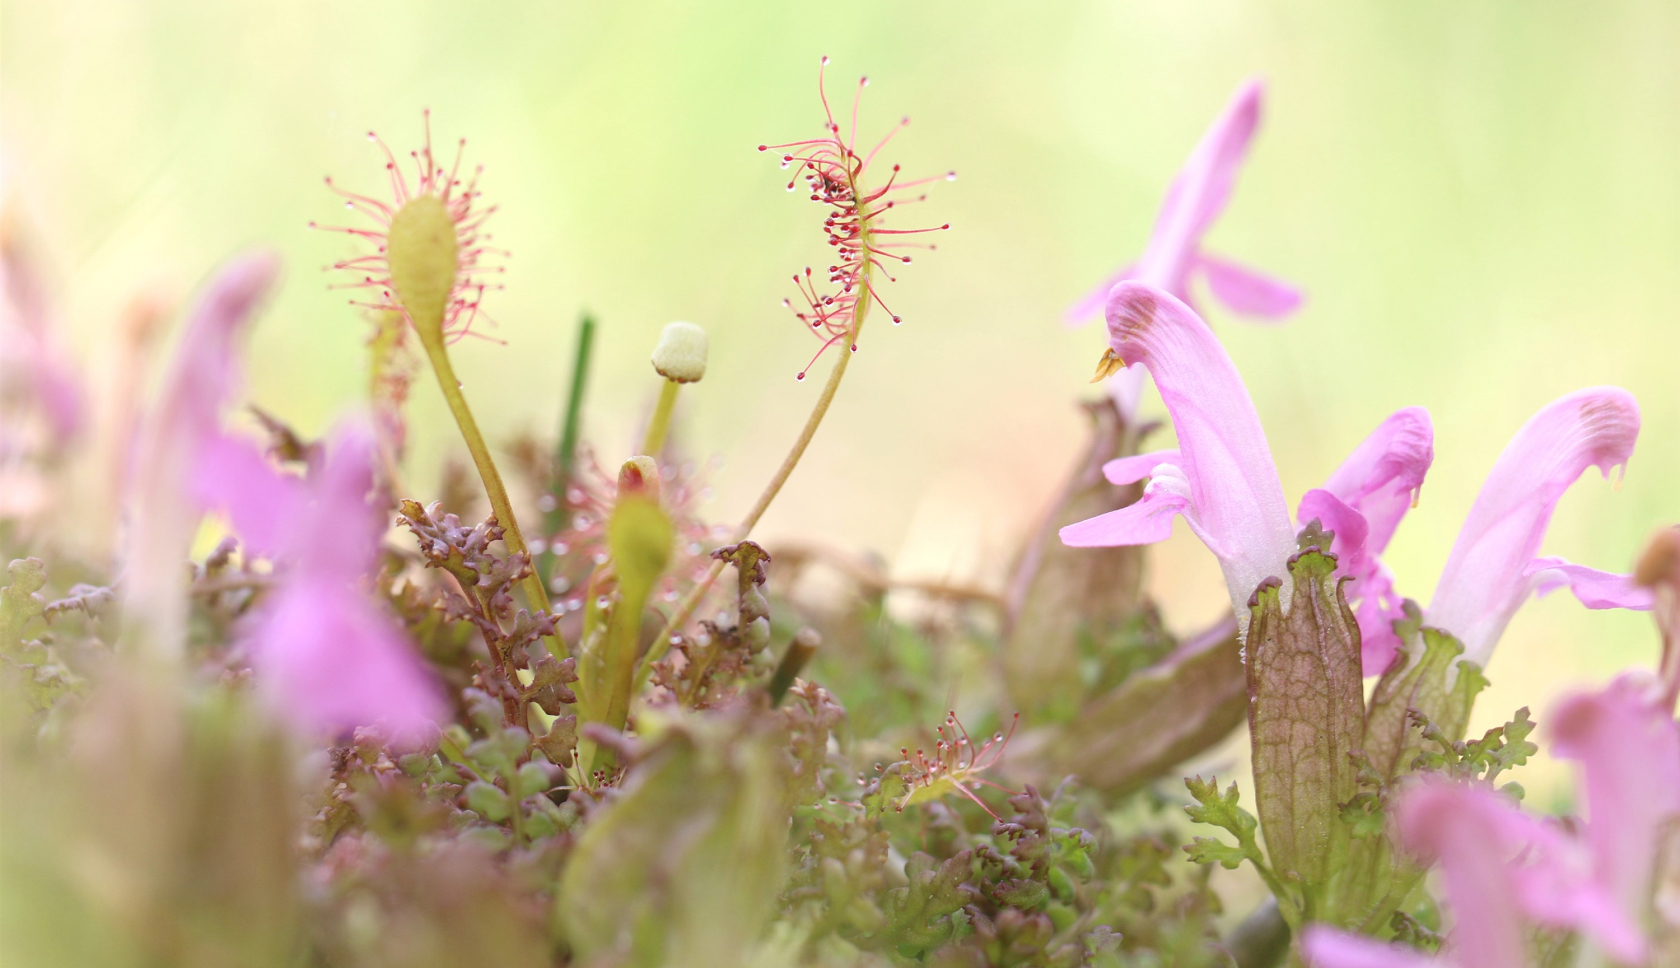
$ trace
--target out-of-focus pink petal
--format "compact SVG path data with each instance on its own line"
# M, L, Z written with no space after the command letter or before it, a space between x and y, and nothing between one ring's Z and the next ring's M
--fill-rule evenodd
M1400 839L1409 848L1440 863L1455 924L1449 940L1453 962L1466 965L1522 965L1522 914L1551 925L1582 930L1624 960L1642 962L1645 944L1634 923L1618 909L1614 896L1594 874L1591 853L1553 821L1525 814L1514 803L1486 788L1430 777L1403 793L1397 812Z
M1120 282L1132 277L1136 269L1136 264L1128 264L1106 278L1065 311L1064 316L1064 323L1071 328L1083 326L1102 317L1108 294L1112 287Z
M1654 601L1652 590L1636 584L1631 575L1609 572L1575 564L1556 556L1543 556L1533 560L1525 570L1525 574L1533 580L1536 595L1544 596L1558 589L1567 587L1582 605L1590 609L1620 608L1643 611L1652 609Z
M1632 926L1641 922L1649 897L1654 861L1658 853L1660 829L1680 815L1680 732L1669 711L1655 701L1649 683L1634 676L1623 676L1601 691L1570 696L1554 707L1550 721L1555 755L1578 761L1585 788L1587 813L1585 836L1592 852L1595 879L1616 903L1615 918L1598 913L1595 935L1618 959L1639 962L1644 940Z
M1164 488L1146 488L1145 493L1137 502L1117 510L1063 527L1059 532L1062 542L1069 547L1106 547L1144 545L1166 540L1171 534L1173 516L1187 510L1189 502L1184 496Z
M1304 930L1301 940L1301 952L1310 968L1425 968L1444 965L1444 962L1403 946L1384 943L1371 938L1314 924Z
M1068 310L1066 318L1070 326L1083 322L1105 304L1110 289L1122 280L1137 280L1165 290L1194 308L1188 283L1192 268L1203 265L1217 296L1239 312L1273 318L1291 313L1301 300L1298 290L1226 262L1207 259L1199 254L1202 237L1227 205L1242 163L1259 122L1264 85L1253 78L1240 87L1206 133L1170 185L1153 226L1149 241L1139 261L1117 272Z
M1164 449L1156 451L1115 459L1104 464L1102 470L1107 480L1116 485L1126 485L1145 479L1153 473L1155 467L1164 463L1178 464L1181 458L1177 449Z
M1479 968L1525 968L1524 933L1509 867L1513 834L1519 838L1528 832L1527 818L1492 791L1460 785L1445 780L1431 779L1417 783L1400 797L1397 809L1397 826L1402 843L1425 858L1440 863L1447 899L1454 916L1449 942L1452 963Z
M1253 79L1240 88L1198 144L1173 183L1154 226L1149 243L1132 278L1163 288L1187 303L1189 271L1196 262L1201 238L1227 205L1239 168L1258 124L1263 85Z
M1203 272L1210 290L1219 301L1235 312L1270 322L1279 321L1298 310L1303 300L1302 292L1296 287L1230 261L1203 254L1195 262Z
M1537 552L1559 498L1588 467L1596 466L1607 476L1611 468L1627 463L1641 423L1633 395L1614 387L1597 387L1570 393L1543 408L1519 430L1496 463L1473 506L1451 552L1426 615L1427 624L1452 632L1465 646L1465 659L1484 666L1502 632L1533 587L1526 571Z
M308 520L296 530L296 556L311 563L314 569L355 576L368 570L375 560L383 523L368 503L377 448L374 430L364 414L341 421L327 442L326 455L313 490L317 501Z
M258 625L247 643L259 687L279 715L305 734L333 733L360 726L380 726L400 746L418 742L445 711L440 691L391 617L381 612L365 594L343 584L307 575L294 575L287 580L268 607L256 616Z
M207 436L219 431L222 411L239 386L242 370L237 345L255 308L271 288L279 273L279 258L267 251L255 251L234 258L212 280L182 333L173 366L159 402L160 412Z
M1106 309L1111 349L1128 364L1141 363L1148 369L1172 417L1198 533L1219 557L1233 605L1240 617L1246 615L1246 602L1263 579L1284 574L1287 559L1295 550L1295 532L1262 427L1242 379L1208 326L1178 299L1152 286L1126 281L1113 289Z
M132 617L135 634L166 655L174 655L183 643L185 606L181 570L202 511L190 478L203 448L221 436L221 411L238 384L237 345L256 307L278 276L279 260L267 251L239 255L221 268L209 283L187 323L156 400L139 427L129 493L129 530L123 556L125 615Z
M1380 555L1391 539L1400 521L1416 499L1433 459L1433 428L1427 409L1410 407L1398 411L1389 417L1361 443L1325 482L1324 489L1359 511L1369 526L1365 549L1373 557ZM1303 523L1309 519L1304 515L1297 515Z
M193 471L194 493L202 507L226 510L232 526L249 551L271 558L284 554L292 538L305 500L304 482L299 478L280 472L252 442L225 435L219 435L204 443Z
M1258 78L1251 78L1237 90L1196 148L1180 176L1183 182L1182 192L1175 202L1182 207L1193 232L1198 237L1210 227L1227 205L1239 171L1259 123L1265 84Z

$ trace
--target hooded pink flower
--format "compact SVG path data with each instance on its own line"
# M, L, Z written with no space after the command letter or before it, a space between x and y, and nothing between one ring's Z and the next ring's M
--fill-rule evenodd
M1197 146L1169 188L1142 257L1106 279L1065 313L1069 325L1081 324L1104 309L1111 289L1124 280L1139 280L1163 289L1193 307L1190 281L1194 274L1204 278L1216 299L1238 313L1277 321L1299 307L1301 296L1298 289L1237 264L1201 253L1201 240L1228 203L1239 170L1259 123L1264 84L1253 78L1241 86ZM1130 367L1110 378L1108 388L1125 415L1134 412L1143 374Z
M1612 468L1626 467L1640 427L1639 407L1630 393L1615 387L1595 387L1568 394L1542 408L1514 436L1491 470L1451 551L1425 618L1426 624L1452 632L1465 646L1464 659L1484 666L1509 620L1530 594L1567 586L1586 607L1649 609L1652 595L1626 577L1571 564L1558 557L1535 557L1562 493L1590 467L1597 467L1607 479Z
M231 474L208 484L235 499L229 508L237 526L265 516L271 519L264 530L279 539L277 549L284 578L256 616L245 642L262 690L282 716L306 733L336 732L359 726L378 726L403 746L420 741L444 712L442 697L397 622L361 587L377 562L381 520L368 503L375 449L373 431L364 421L351 420L334 433L323 464L306 482L268 472L285 483L270 490L290 493L280 505L266 509L239 502L238 493L247 477ZM211 465L203 470L221 474L227 467Z
M1273 460L1247 390L1218 340L1190 308L1169 294L1139 282L1122 282L1111 291L1109 306L1110 357L1149 368L1174 421L1180 447L1112 461L1103 470L1115 484L1151 478L1141 499L1132 505L1061 529L1063 543L1077 547L1149 544L1170 536L1172 515L1180 513L1219 560L1239 619L1261 579L1282 576L1296 543ZM1463 640L1468 658L1482 665L1509 618L1532 591L1568 586L1587 607L1649 608L1651 595L1628 578L1534 555L1557 500L1586 467L1625 464L1638 428L1638 411L1630 395L1613 387L1571 393L1545 408L1518 433L1499 460L1457 541L1427 620ZM1354 579L1348 591L1368 641L1362 657L1367 676L1385 672L1399 644L1390 624L1400 608L1391 577L1378 558L1414 498L1434 455L1428 414L1416 408L1399 411L1361 444L1321 489L1307 493L1298 512L1302 525L1316 517L1331 532L1342 573Z
M1149 544L1170 536L1172 515L1180 514L1219 560L1240 623L1246 618L1246 602L1263 579L1283 574L1286 560L1295 550L1295 533L1265 435L1246 388L1223 347L1201 319L1178 298L1144 283L1127 281L1113 287L1107 307L1111 352L1127 364L1142 364L1150 372L1173 419L1180 449L1125 458L1104 468L1111 481L1128 483L1151 476L1141 499L1129 506L1061 529L1063 543L1077 547Z

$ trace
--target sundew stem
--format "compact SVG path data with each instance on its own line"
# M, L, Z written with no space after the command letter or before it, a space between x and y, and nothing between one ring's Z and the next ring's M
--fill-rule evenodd
M485 488L494 514L505 532L503 540L511 554L525 554L527 550L502 479L471 411L449 359L441 331L428 335L423 328L417 327L440 388L471 455ZM529 605L533 610L550 611L550 602L542 582L534 569L520 581ZM567 658L566 647L557 634L544 637L545 645L557 660Z
M656 458L664 445L678 393L681 384L674 380L665 379L653 414L645 433L640 454Z
M859 291L845 345L799 435L775 473L734 532L729 543L738 543L747 538L793 472L822 422L843 379L871 302L871 266L867 261L859 272ZM637 673L636 685L639 689L651 674L653 666L668 651L673 633L685 623L727 566L727 562L719 559L678 604L667 622L652 642ZM865 227L862 236L867 246L869 233Z

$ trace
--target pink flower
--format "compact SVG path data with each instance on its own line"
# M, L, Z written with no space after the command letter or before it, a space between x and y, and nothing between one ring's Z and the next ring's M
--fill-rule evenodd
M256 309L271 288L279 272L278 258L266 251L252 251L233 258L213 276L187 322L157 398L140 426L134 459L124 561L125 611L149 647L167 656L179 655L184 633L183 563L204 508L203 496L193 486L191 473L222 438L222 413L241 381L237 347Z
M261 475L253 465L206 483L229 497L235 523L270 517L262 532L274 538L284 576L247 633L246 643L261 689L278 713L304 733L336 732L359 726L379 726L399 745L420 741L444 711L441 695L396 621L361 587L377 562L381 520L368 503L375 446L371 427L359 419L344 423L332 437L324 463L306 482L268 472L285 483L268 486L268 493L282 495L281 504L263 509L240 493ZM208 473L225 473L229 464L202 467Z
M1587 815L1584 837L1591 850L1593 879L1615 903L1622 922L1639 924L1650 901L1654 861L1660 849L1659 834L1663 827L1680 814L1680 733L1668 707L1662 704L1662 688L1647 676L1626 673L1601 691L1570 696L1554 707L1551 720L1554 755L1580 762L1578 786L1584 787ZM1635 962L1637 950L1611 948L1622 959Z
M1344 590L1354 607L1362 637L1362 665L1367 676L1387 670L1401 644L1391 624L1403 616L1400 597L1396 594L1392 575L1379 559L1408 509L1414 505L1433 458L1433 428L1427 411L1415 406L1395 413L1374 431L1336 470L1321 489L1309 490L1299 504L1296 519L1303 526L1315 519L1335 535L1332 549L1340 558L1341 572L1354 578Z
M1180 449L1127 458L1104 467L1111 481L1128 483L1151 476L1141 500L1124 508L1061 529L1063 543L1077 547L1149 544L1170 536L1172 516L1179 513L1219 560L1240 622L1246 620L1246 602L1263 579L1284 574L1285 561L1296 550L1295 532L1263 430L1243 382L1218 340L1189 307L1172 295L1141 282L1121 282L1110 293L1107 311L1112 356L1127 364L1143 364L1151 374L1173 419Z
M1510 801L1488 789L1430 777L1403 793L1397 805L1397 836L1401 844L1429 863L1439 863L1445 896L1454 918L1441 958L1430 958L1411 950L1316 925L1303 933L1302 951L1313 968L1348 968L1434 965L1467 968L1524 968L1528 963L1525 950L1526 918L1583 929L1624 959L1638 961L1643 955L1643 942L1635 928L1616 909L1608 893L1592 880L1585 850L1554 823L1525 814Z
M1238 313L1277 321L1298 309L1302 296L1296 288L1236 264L1200 252L1201 239L1227 205L1240 167L1259 122L1264 86L1259 79L1251 79L1239 89L1198 145L1169 188L1142 257L1106 279L1065 313L1069 325L1081 324L1104 309L1111 289L1123 280L1138 280L1161 288L1194 308L1190 283L1193 273L1203 276L1216 299ZM1111 377L1108 388L1125 415L1134 411L1143 375L1133 368Z
M1151 477L1142 498L1133 505L1063 528L1060 537L1069 546L1105 546L1154 543L1170 536L1172 515L1180 514L1221 561L1233 606L1241 620L1254 589L1267 577L1281 576L1297 545L1277 471L1251 400L1227 354L1203 321L1178 299L1136 281L1114 287L1109 312L1112 355L1148 367L1173 418L1181 448L1121 458L1104 466L1105 476L1120 485ZM1336 535L1333 545L1344 573L1355 579L1347 588L1364 628L1371 627L1365 670L1372 674L1385 668L1398 642L1388 624L1400 612L1388 571L1378 559L1420 486L1434 454L1428 412L1413 407L1393 415L1359 446L1325 484L1302 499L1300 523L1316 518Z
M1553 512L1564 491L1589 467L1597 466L1607 479L1612 468L1627 464L1641 423L1633 395L1615 387L1597 387L1570 393L1543 408L1516 433L1492 469L1451 551L1425 618L1426 624L1452 632L1465 646L1464 659L1484 666L1509 620L1530 594L1568 586L1586 607L1649 609L1652 595L1627 578L1571 564L1557 557L1535 557Z

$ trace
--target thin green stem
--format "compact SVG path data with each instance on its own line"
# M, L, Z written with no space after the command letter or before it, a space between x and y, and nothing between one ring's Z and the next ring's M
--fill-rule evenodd
M555 454L556 476L550 493L554 507L544 515L545 532L551 537L560 531L564 521L567 490L574 475L583 404L591 359L594 333L596 324L593 316L586 312L581 317L573 369L561 431ZM555 556L551 548L546 546L537 566L540 579L546 588L551 577Z
M527 550L502 479L468 405L441 338L430 338L423 334L421 338L442 392L478 470L497 521L505 531L503 539L510 553L521 554ZM550 611L550 602L542 582L533 570L521 582L529 607L535 610ZM545 637L547 648L558 660L566 658L566 648L557 635Z
M747 538L793 472L824 418L848 367L852 354L849 348L855 344L872 302L870 264L866 262L862 271L851 326L844 345L824 387L796 440L776 472L735 530L730 543L737 543ZM669 650L672 633L685 623L726 567L726 561L718 560L678 604L667 622L652 642L638 672L636 683L639 688L651 674L653 665Z
M665 379L654 412L645 433L640 454L657 459L658 454L664 445L678 393L681 384L673 380Z

